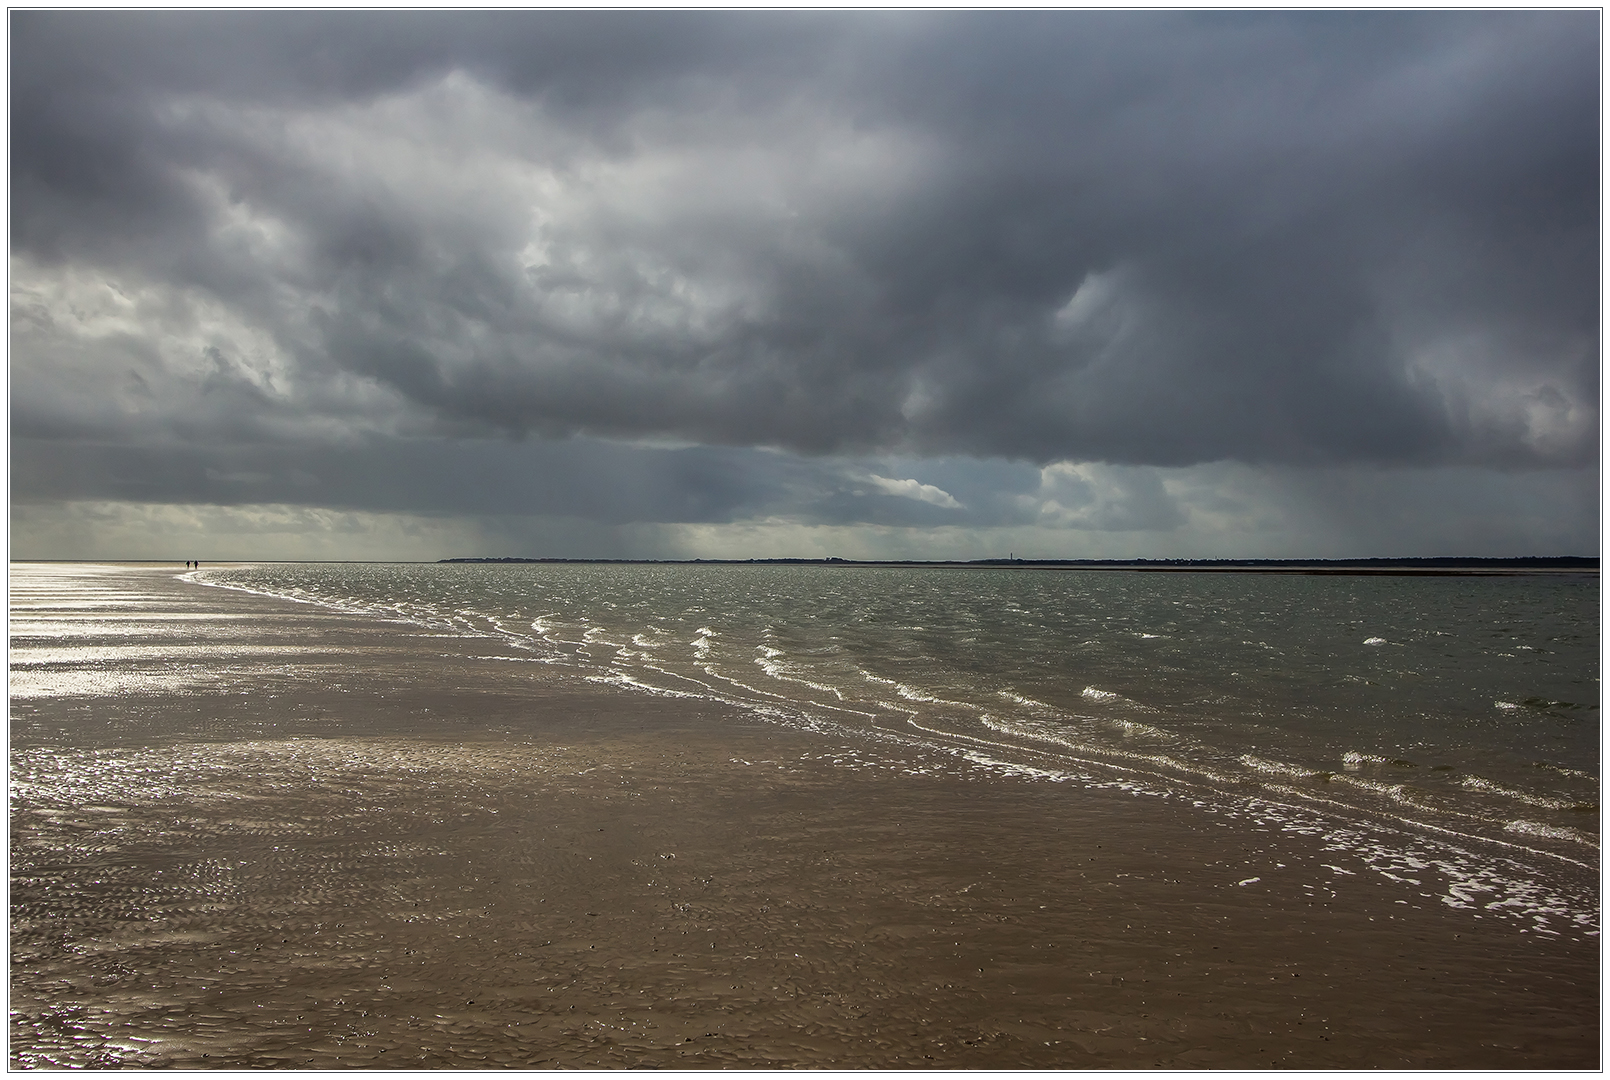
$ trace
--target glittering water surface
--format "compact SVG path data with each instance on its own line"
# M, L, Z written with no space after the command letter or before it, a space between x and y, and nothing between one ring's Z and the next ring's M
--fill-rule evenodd
M500 564L257 564L176 574L182 581L296 600L312 606L429 628L506 663L510 680L541 680L554 669L643 693L722 701L779 723L967 767L1183 801L1210 815L1305 834L1394 881L1433 871L1441 904L1511 914L1552 932L1594 932L1598 898L1582 885L1598 867L1598 584L1596 576L1334 577L751 565ZM183 603L110 569L12 570L11 699L225 690L271 677L293 678L312 645L290 626L237 648L227 626L242 613L207 610L206 589Z
M10 575L10 1061L13 1067L1225 1067L1583 1067L1597 1061L1597 579L1590 577L1375 579L754 566L261 565L208 568L15 564Z
M1598 921L1595 901L1549 894L1551 868L1598 865L1598 581L1592 576L1378 578L751 565L450 564L446 565L301 564L203 570L192 579L513 644L522 658L656 694L689 695L734 703L788 724L949 751L973 762L1070 782L1187 799L1214 813L1253 816L1366 855L1389 877L1435 865L1456 881L1441 899L1451 906L1510 904L1582 926Z

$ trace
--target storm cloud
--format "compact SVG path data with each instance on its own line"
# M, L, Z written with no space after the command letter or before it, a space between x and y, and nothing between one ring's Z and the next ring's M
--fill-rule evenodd
M1561 475L1572 521L1596 518L1599 412L1599 17L1597 12L15 12L11 13L11 450L13 502L315 507L378 513L560 515L605 525L780 521L809 526L1179 532L1192 520L1184 478L1211 466L1319 476L1476 475ZM1597 545L1594 528L1536 544Z

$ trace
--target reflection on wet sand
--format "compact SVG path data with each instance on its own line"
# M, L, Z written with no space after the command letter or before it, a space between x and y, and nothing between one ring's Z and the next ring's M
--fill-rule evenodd
M121 634L136 650L120 655L84 608L61 608L49 639L13 633L14 660L36 647L71 650L115 692L85 692L69 655L54 660L72 693L41 692L12 704L12 1066L17 1067L1270 1067L1591 1067L1597 1063L1597 951L1542 938L1470 914L1407 905L1414 887L1343 877L1321 896L1308 886L1317 854L1277 830L1234 827L1124 796L962 771L772 727L684 702L643 700L456 653L440 638L171 582L171 573L122 571L93 579L109 601L125 579L162 637ZM165 681L176 662L205 668L181 692ZM49 586L71 600L72 580Z

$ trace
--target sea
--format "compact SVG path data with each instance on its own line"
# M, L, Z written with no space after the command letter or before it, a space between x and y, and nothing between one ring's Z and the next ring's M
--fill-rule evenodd
M541 679L554 670L647 696L691 697L726 704L773 723L824 735L824 745L865 749L840 755L845 768L872 760L944 761L968 770L1175 802L1205 816L1293 833L1335 856L1334 871L1428 884L1430 902L1521 922L1530 933L1597 934L1600 815L1599 584L1597 574L1345 575L779 564L492 563L390 564L244 564L189 572L188 580L424 627L465 641L500 641L513 678Z

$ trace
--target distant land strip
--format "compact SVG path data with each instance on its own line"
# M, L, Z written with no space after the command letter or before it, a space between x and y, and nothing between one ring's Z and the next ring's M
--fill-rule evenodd
M1547 572L1599 573L1599 557L1558 557L1470 558L1452 557L1342 559L1334 560L1248 559L1193 560L1189 559L1137 559L1129 560L1000 558L973 560L857 560L832 557L813 558L696 559L684 560L485 557L441 559L439 563L521 564L748 565L819 565L845 567L923 567L1080 569L1167 572L1271 573L1313 575L1376 575L1403 576L1469 574L1509 574Z

